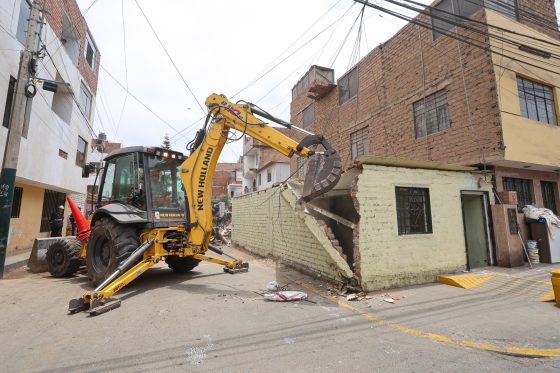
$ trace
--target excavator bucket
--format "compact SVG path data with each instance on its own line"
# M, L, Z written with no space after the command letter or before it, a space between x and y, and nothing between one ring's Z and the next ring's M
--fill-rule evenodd
M336 184L340 178L342 171L342 164L340 156L322 136L313 135L303 140L298 147L303 146L307 146L310 144L320 144L325 148L325 152L320 153L316 153L310 156L308 162L308 169L304 180L303 193L301 199L305 202L309 201L331 190Z

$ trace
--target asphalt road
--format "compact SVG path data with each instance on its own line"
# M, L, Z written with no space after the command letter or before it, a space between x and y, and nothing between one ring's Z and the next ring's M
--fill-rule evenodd
M66 312L69 299L78 297L91 286L83 275L65 279L54 279L46 274L38 275L21 270L9 274L7 279L0 281L0 371L11 372L175 371L186 372L210 371L245 372L401 372L559 371L560 357L529 358L488 351L481 346L455 342L472 340L481 342L550 348L556 347L556 336L560 336L557 323L544 330L549 320L558 320L560 310L549 304L531 305L527 312L543 312L544 319L530 313L522 317L535 320L522 324L515 312L506 312L508 306L492 298L492 304L485 302L489 294L464 293L465 289L453 289L440 284L399 290L401 299L392 304L383 301L383 292L360 302L347 302L344 298L334 299L326 295L326 284L279 265L271 260L251 258L246 253L230 250L235 255L249 259L251 267L248 273L232 275L223 273L219 265L203 263L188 275L173 274L163 263L150 270L118 294L123 300L121 307L97 317L90 317L85 313L70 315ZM311 302L285 303L264 301L258 294L272 279L293 289L307 291ZM466 309L459 305L478 304L482 309L478 315L476 306ZM496 324L494 313L502 314L502 323ZM503 321L513 317L510 324ZM448 336L449 340L437 336Z

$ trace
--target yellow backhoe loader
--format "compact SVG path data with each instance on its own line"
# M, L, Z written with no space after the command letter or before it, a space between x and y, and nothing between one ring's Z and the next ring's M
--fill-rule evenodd
M114 151L105 158L98 194L98 208L90 217L91 230L89 236L82 234L80 251L76 242L58 245L55 252L48 255L56 271L53 275L66 276L77 270L79 263L85 261L89 278L97 287L92 291L88 291L81 297L70 301L69 312L88 311L92 316L120 306L120 300L112 298L118 291L162 259L175 271L184 272L192 270L203 260L223 265L226 272L248 271L248 264L236 259L224 260L206 255L208 249L222 255L221 249L211 244L212 228L212 213L211 196L213 175L221 151L229 139L230 131L235 130L262 142L288 157L297 156L310 158L301 200L308 201L330 190L340 178L342 168L340 157L324 138L276 118L255 105L245 102L232 103L224 95L212 94L205 100L209 111L203 128L197 132L195 139L187 146L190 155L160 148L140 147L128 147ZM265 119L304 133L303 141L297 142L268 124Z

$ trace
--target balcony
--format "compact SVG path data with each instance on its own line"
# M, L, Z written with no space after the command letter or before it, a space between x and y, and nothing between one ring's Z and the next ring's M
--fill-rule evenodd
M307 91L307 97L318 100L327 95L336 85L334 82L334 70L327 68L313 65L309 70L298 82L292 89L292 100L299 96L299 95Z

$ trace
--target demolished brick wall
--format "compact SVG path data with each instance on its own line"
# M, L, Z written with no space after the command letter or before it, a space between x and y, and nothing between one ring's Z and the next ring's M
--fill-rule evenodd
M314 217L303 212L302 206L296 206L296 197L290 189L283 190L280 186L262 191L241 196L233 199L232 204L232 242L250 251L263 256L270 256L281 259L294 267L310 272L335 281L342 282L346 279L354 277L352 271L341 254L334 246L326 231Z

